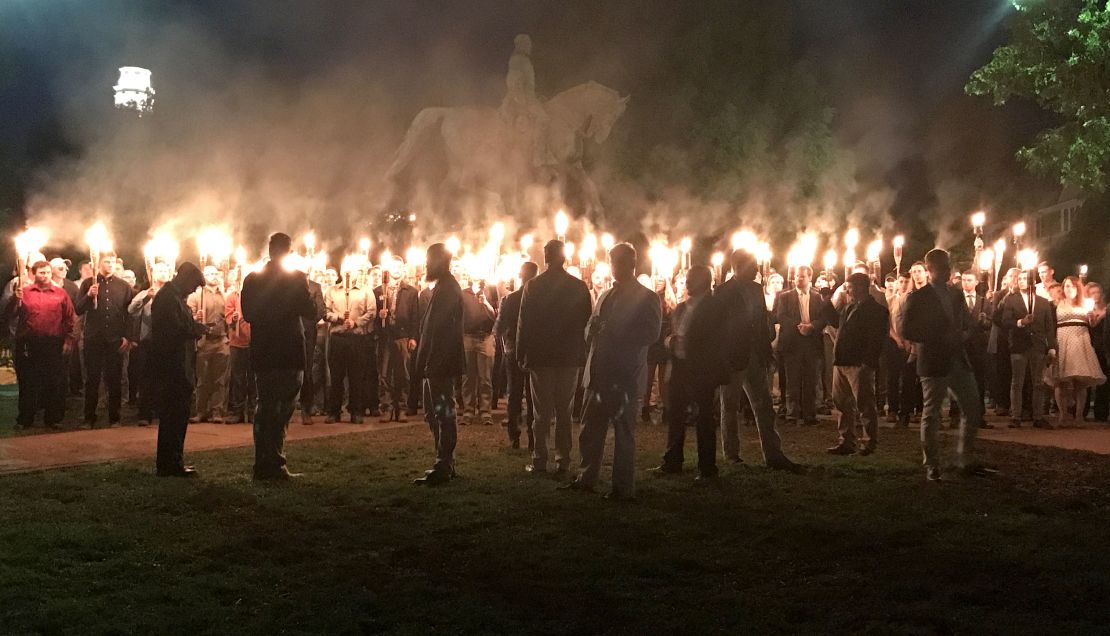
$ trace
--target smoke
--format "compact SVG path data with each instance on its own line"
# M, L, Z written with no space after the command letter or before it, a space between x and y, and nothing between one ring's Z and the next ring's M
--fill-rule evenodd
M504 90L504 71L515 32L533 33L538 92L542 98L593 79L632 97L627 111L603 146L585 142L586 167L601 192L605 213L580 220L624 238L689 235L721 239L742 226L772 237L780 245L806 230L834 240L852 225L888 236L898 232L958 241L958 221L988 197L972 174L1003 170L1011 153L1000 136L977 155L996 157L977 166L952 167L952 158L976 139L955 139L943 129L921 126L922 110L892 77L901 70L892 62L868 75L885 42L864 36L869 26L850 14L829 30L826 20L836 9L810 11L828 32L816 38L814 25L783 6L738 8L725 1L675 11L675 3L498 3L486 0L430 11L419 3L227 2L198 13L164 7L139 11L124 2L60 2L24 11L51 12L48 19L7 21L30 46L44 47L67 134L81 153L43 168L35 176L26 211L29 223L47 225L57 240L80 246L85 228L98 218L107 222L122 248L136 248L157 228L172 231L184 244L204 225L226 225L253 252L269 231L317 231L322 248L351 249L361 235L382 236L382 212L414 214L416 241L442 239L450 232L479 245L493 220L507 220L507 241L528 230L547 236L555 209L581 210L581 194L554 177L519 185L519 199L510 205L483 187L445 193L443 152L427 148L401 193L384 178L407 128L420 108L438 106L497 107ZM696 66L723 58L741 70L737 85L724 87L735 100L735 113L720 120L742 143L736 168L708 181L702 168L715 149L685 137L690 123L705 120L704 97L688 86L667 83L686 72L679 62L711 78L718 70ZM150 67L158 94L154 115L140 119L111 109L110 87L120 65ZM716 43L703 33L717 11L751 23L749 39ZM810 112L781 112L789 90L813 95ZM472 160L495 164L503 158L485 152ZM960 109L938 120L955 127ZM788 30L802 43L785 49ZM63 34L56 24L82 25Z

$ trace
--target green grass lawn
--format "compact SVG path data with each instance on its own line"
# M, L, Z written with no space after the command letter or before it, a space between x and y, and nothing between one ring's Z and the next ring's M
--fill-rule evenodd
M925 484L914 432L885 430L879 455L868 458L830 458L820 451L834 440L828 424L818 429L784 429L789 452L812 467L801 476L771 472L756 466L725 467L720 488L694 487L692 477L655 478L639 473L639 502L617 505L588 494L556 492L552 480L524 476L525 452L508 450L498 428L462 428L458 481L434 490L409 484L430 462L430 436L423 427L295 443L289 449L292 467L307 474L296 483L259 485L249 481L249 449L208 452L190 457L204 476L199 480L154 479L149 460L0 477L0 633L349 633L656 634L721 632L1074 633L1105 631L1110 623L1110 459L1082 453L987 443L983 454L1003 471L995 479ZM658 426L638 430L641 469L658 464L664 434Z

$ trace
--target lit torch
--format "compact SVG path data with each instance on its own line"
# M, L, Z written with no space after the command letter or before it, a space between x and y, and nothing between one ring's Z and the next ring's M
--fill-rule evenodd
M835 249L831 248L824 253L823 262L824 272L826 276L832 275L838 261L839 257Z
M725 258L725 253L718 251L713 253L711 259L711 263L714 269L716 280L718 285L723 282L723 266Z
M112 243L105 226L102 222L98 221L85 232L85 239L90 251L92 266L95 272L99 266L101 254L112 251ZM98 297L94 297L93 302L94 309L96 309L98 304ZM94 274L97 278L96 282L99 282L99 274Z
M896 263L896 275L900 275L900 266L902 261L904 244L905 240L903 235L896 235L892 241L894 258Z
M566 236L569 226L569 219L564 210L560 209L556 214L554 218L554 227L556 236L559 241L566 242Z
M44 230L33 226L14 238L16 248L18 285L21 289L24 285L26 271L32 260L34 254L41 251L47 240L48 236Z
M179 252L178 242L169 234L165 232L156 232L144 247L144 258L146 266L148 282L153 286L152 273L153 265L160 260L168 265L171 271L174 271Z
M881 282L882 275L881 268L881 255L883 244L882 238L878 238L867 245L866 256L869 267L873 268L873 277L877 282Z
M973 227L974 239L974 248L976 256L974 261L977 274L982 270L979 256L984 249L983 229L986 219L986 214L982 211L978 211L971 215L970 220Z

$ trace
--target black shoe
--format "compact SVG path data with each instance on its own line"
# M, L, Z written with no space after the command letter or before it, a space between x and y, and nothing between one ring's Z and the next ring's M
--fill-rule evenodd
M905 417L899 417L897 422L897 426L901 428L909 428L910 420L908 416Z
M876 451L877 444L872 443L868 443L859 448L856 453L861 456L868 456L872 454Z
M720 483L719 474L699 474L694 480L695 485L716 485Z
M333 424L338 422L339 419L338 416L332 415L328 415L325 419L325 423L329 424Z
M596 493L595 487L586 485L576 480L556 487L556 490L563 491L579 491L589 493Z
M86 418L83 422L83 426L87 427L91 430L96 428L96 422L95 418Z
M1021 421L1022 420L1014 418L1016 419L1012 419L1008 426L1008 428L1015 429L1021 428Z
M1006 417L1010 416L1010 410L1005 408L999 408L995 410L995 415L1001 417Z
M272 473L255 473L253 479L257 481L287 481L297 479L304 475L300 473L293 473L283 466L280 470Z
M744 462L742 458L738 455L735 456L727 457L726 460L734 464L743 464Z
M226 424L239 424L243 423L243 418L239 416L235 416L226 418L222 421Z
M514 449L520 449L520 441L519 437L515 438L510 439L511 448Z
M817 426L819 422L815 419L805 419L802 423L803 426L812 427Z
M993 424L984 420L981 424L979 428L986 429L994 429L995 427Z
M417 416L418 414L418 410L414 408L410 408L405 411L405 415L406 415L410 417Z
M854 454L857 450L856 445L849 443L841 443L826 450L827 454L845 456Z
M140 419L142 420L139 420L137 425L140 427L149 427L151 423L149 420L145 419Z
M379 409L379 408L370 408L367 414L371 417L380 417L381 413Z
M418 478L413 481L414 485L438 486L449 482L452 478L452 472L445 470L439 470L433 469L427 472L423 477Z
M355 415L351 417L351 423L354 424L363 424L365 419L361 416Z
M929 466L926 471L926 477L927 481L932 482L937 482L941 481L941 472L939 467Z
M681 475L683 471L681 466L675 466L665 463L648 471L653 475L662 477L676 475Z
M1044 419L1038 419L1033 421L1033 428L1051 429L1055 429L1056 427Z
M524 467L525 472L534 475L546 475L547 471L545 466L540 466L533 464L529 464Z

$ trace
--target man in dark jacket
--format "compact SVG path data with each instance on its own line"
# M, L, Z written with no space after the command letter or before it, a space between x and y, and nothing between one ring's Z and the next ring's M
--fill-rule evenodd
M682 472L686 428L692 421L695 425L699 474L697 481L713 479L718 475L716 460L716 425L714 415L715 390L729 382L729 370L722 346L724 321L720 300L711 294L712 274L706 266L694 266L687 274L688 299L677 306L673 316L673 332L666 343L671 359L665 415L668 432L667 448L661 466L655 470L660 474L677 474Z
M454 397L454 387L465 371L463 293L457 281L450 273L451 254L444 244L436 243L428 248L426 278L435 285L430 297L428 307L421 321L420 337L417 345L415 370L423 380L423 402L425 417L434 438L437 459L432 469L413 483L435 486L446 482L455 476L453 453L457 442L457 426Z
M84 317L84 355L85 377L84 402L84 423L91 428L95 427L101 380L105 381L108 397L108 425L119 424L122 394L122 371L123 359L130 347L128 336L131 332L128 309L133 293L131 286L113 275L116 258L114 254L105 254L100 257L97 275L85 280L80 287L75 309L77 314Z
M521 302L523 294L523 286L536 277L538 270L537 264L529 261L522 264L520 272L521 287L506 296L502 302L500 310L494 329L495 335L503 342L504 356L503 360L508 382L507 417L507 427L509 439L513 448L520 448L520 428L524 403L527 402L527 416L523 417L528 439L528 451L534 450L534 438L533 427L534 415L529 376L520 366L516 352L516 339Z
M836 316L834 323L839 329L834 351L834 368L833 391L834 401L840 413L838 426L839 436L838 443L827 451L831 454L846 455L857 452L856 412L863 418L865 438L864 445L857 451L862 455L872 454L876 448L879 423L875 391L875 375L889 329L889 314L869 292L870 281L866 274L858 273L851 275L846 283L848 302Z
M407 422L410 354L415 350L417 332L419 328L418 291L404 279L403 264L396 260L386 272L381 286L374 290L378 305L378 322L380 326L378 345L381 420L386 422L390 421Z
M812 269L806 265L796 268L794 289L780 293L775 300L772 319L781 326L777 342L777 349L784 362L786 379L786 391L788 407L787 422L800 419L807 425L816 425L816 390L822 352L826 313L821 295L811 287Z
M984 467L973 462L973 444L983 416L982 404L978 402L978 391L965 346L972 327L970 314L964 310L963 297L958 288L949 287L950 257L945 250L935 249L926 254L925 263L931 281L908 296L904 306L902 332L905 339L915 344L918 374L921 381L924 401L921 430L927 480L934 481L941 479L939 442L937 438L943 400L950 391L958 403L962 414L958 447L958 469L961 474L982 476L988 473Z
M1052 428L1044 416L1044 393L1043 370L1055 355L1057 343L1056 310L1051 301L1035 293L1027 272L1017 274L1018 292L1008 295L1003 303L1001 317L1001 326L1009 332L1009 344L1011 367L1010 401L1012 410L1010 427L1018 428L1021 424L1023 389L1027 373L1032 387L1031 409L1034 426L1040 428Z
M302 375L306 366L306 337L303 320L315 320L318 312L304 274L297 271L285 271L281 264L291 251L291 238L282 232L270 236L268 249L270 259L261 270L250 274L243 282L241 298L244 319L251 324L250 354L258 389L258 404L253 428L255 447L255 462L253 473L255 480L280 480L295 477L286 467L286 459L283 453L286 429L302 384Z
M554 421L557 474L566 474L571 461L572 439L571 411L577 373L585 358L584 330L591 313L590 293L585 283L565 272L564 242L554 240L543 247L547 269L524 287L517 333L516 356L522 367L530 372L536 413L534 428L535 443L531 463L525 470L537 474L546 473L548 460L548 433Z
M765 462L769 468L792 471L799 471L798 465L786 458L781 449L781 440L775 426L775 414L767 378L767 370L772 360L770 323L761 286L753 280L758 266L753 255L743 250L735 250L730 258L734 277L718 287L714 294L720 299L724 313L725 338L723 344L730 368L730 382L721 391L721 424L724 453L727 458L738 462L740 449L738 418L741 391L748 397L755 418Z
M186 303L186 298L204 283L203 275L196 265L186 261L179 268L176 276L164 285L151 302L151 359L158 363L144 366L144 373L152 374L158 400L159 429L157 439L156 476L195 476L195 470L183 464L183 451L195 381L192 351L196 342L207 330L204 325L195 321L193 313Z

